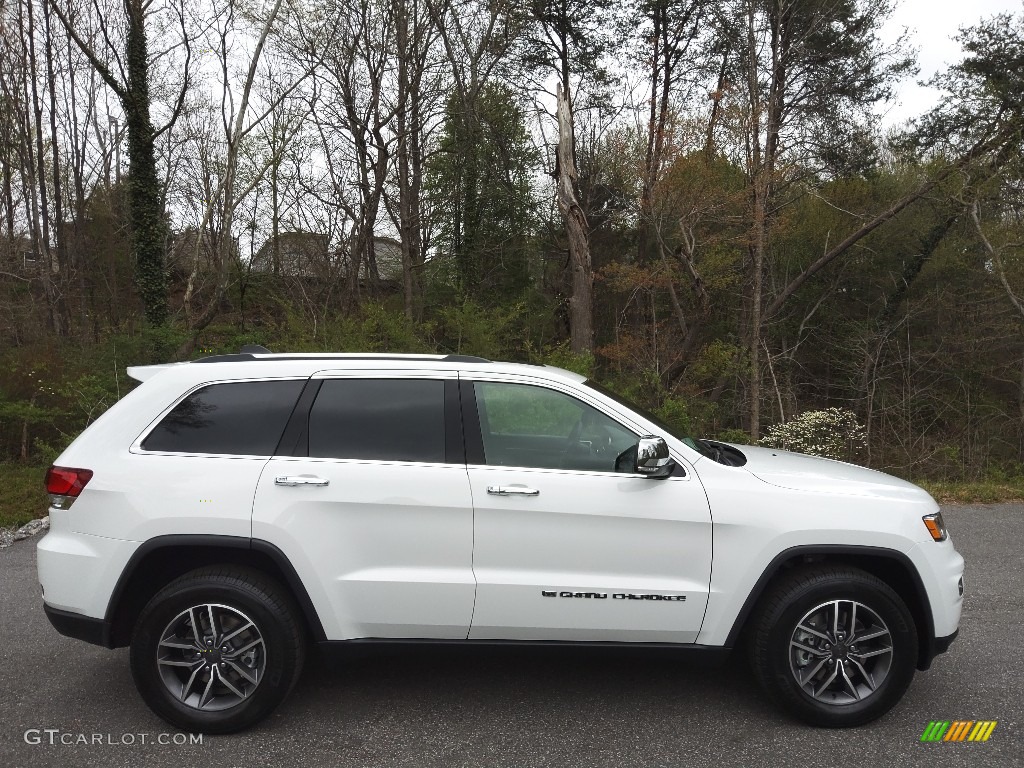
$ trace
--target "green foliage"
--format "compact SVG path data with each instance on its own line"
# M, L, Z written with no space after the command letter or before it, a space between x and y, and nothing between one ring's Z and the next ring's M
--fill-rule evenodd
M0 492L0 527L9 528L19 526L33 519L42 517L46 514L48 499L44 486L45 468L38 466L25 466L16 464L0 463L0 478L2 478L2 492Z
M651 370L632 377L616 377L600 383L640 408L645 410L669 426L676 435L693 435L693 422L691 404L687 398L667 391L660 377Z
M321 325L314 325L306 318L290 309L283 327L277 332L251 332L230 336L230 345L222 351L237 351L242 343L258 343L274 351L285 350L308 352L433 352L435 347L426 339L432 326L427 324L417 326L408 320L400 309L377 302L366 302L359 313L348 315L337 314Z
M524 114L510 88L492 83L482 89L469 110L455 94L449 99L438 149L426 167L425 192L433 207L439 227L437 242L441 252L436 259L450 262L448 271L439 274L454 284L460 296L481 300L493 300L521 293L530 283L535 248L533 234L536 224L536 206L530 176L540 161L524 124Z
M562 2L533 2L522 6L531 21L520 40L522 58L528 68L554 71L560 78L564 67L572 77L584 75L582 79L586 87L604 86L613 78L604 66L604 57L614 49L616 42L616 22L629 23L615 18L619 6L611 0L562 0Z
M437 312L437 330L443 347L459 354L475 355L489 359L502 359L504 351L508 349L509 335L517 331L523 316L523 305L516 304L488 310L469 298L460 303L440 308Z
M759 445L838 460L853 458L858 453L866 448L866 428L857 421L856 414L851 411L834 407L821 410L805 411L789 421L769 427Z
M724 429L717 432L713 437L722 442L739 445L750 445L752 441L749 433L741 429Z
M665 396L659 406L654 409L654 414L660 419L671 427L676 435L692 435L693 431L689 405L683 398L675 396Z
M588 352L582 353L575 353L571 351L570 343L566 341L561 343L548 346L537 355L534 361L545 365L549 365L571 371L589 378L593 376L595 368L595 359L593 354Z
M918 479L913 482L924 488L939 504L980 504L1018 502L1024 499L1024 479L1019 478L1007 482L993 481L959 482L942 480Z
M1003 13L983 19L975 26L963 29L957 38L967 54L963 61L936 75L928 84L945 92L941 104L919 120L910 139L920 147L954 150L980 144L1002 132L1018 147L1024 122L1024 14Z
M34 463L49 463L87 426L136 384L126 376L125 367L166 362L172 358L170 353L184 337L181 331L166 327L146 327L136 335L113 335L98 344L55 343L51 345L11 349L0 353L0 461L15 458Z

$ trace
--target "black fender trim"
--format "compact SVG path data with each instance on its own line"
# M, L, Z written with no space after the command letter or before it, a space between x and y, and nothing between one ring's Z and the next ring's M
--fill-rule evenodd
M326 634L315 608L302 581L288 558L280 548L267 541L245 537L210 534L171 534L152 538L141 544L129 559L118 580L109 600L104 620L108 627L112 627L119 606L136 570L147 556L158 550L174 547L197 548L229 548L253 551L267 556L279 569L285 580L284 586L288 588L306 619L312 641L326 641Z
M917 668L922 671L927 670L935 656L946 651L956 635L946 638L936 638L930 602L921 577L913 563L907 555L896 550L880 547L853 545L801 545L788 548L776 555L762 573L748 595L732 626L724 646L731 649L737 644L742 629L771 579L778 573L784 563L795 558L836 555L863 556L890 559L900 564L910 576L922 611L925 626L918 628L921 638Z

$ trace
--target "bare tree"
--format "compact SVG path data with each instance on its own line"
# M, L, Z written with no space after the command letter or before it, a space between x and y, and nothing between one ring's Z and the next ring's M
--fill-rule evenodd
M184 28L184 11L178 9L182 24L181 46L185 54L179 98L167 122L159 129L154 126L151 115L150 72L151 60L146 22L154 13L147 0L124 0L119 14L111 9L102 12L97 2L92 20L98 27L98 36L103 42L102 48L94 47L80 31L69 10L62 9L61 3L51 0L51 6L66 31L110 89L117 95L127 123L129 170L128 196L132 222L132 235L136 266L136 280L144 305L147 320L154 326L166 323L168 315L164 251L167 238L162 189L158 173L155 146L156 138L173 126L179 115L191 82L191 38Z
M397 167L397 205L385 194L385 199L392 221L398 230L402 254L403 295L406 317L410 320L421 319L423 310L419 275L425 262L429 243L427 232L430 223L425 221L422 194L429 125L437 110L436 103L443 102L438 81L437 56L431 53L440 32L432 22L428 6L431 0L393 0L395 27L395 56L397 60L395 119L396 142L394 154Z
M270 156L252 170L248 179L240 184L239 171L246 140L302 82L306 74L300 73L275 89L270 83L265 84L267 93L264 107L254 114L250 112L261 61L283 5L283 0L276 0L263 17L256 22L255 42L243 75L240 93L236 100L233 71L235 35L242 35L235 0L228 0L223 7L214 10L215 17L209 27L212 47L216 51L222 91L221 116L224 132L221 168L205 199L206 205L193 247L192 267L185 289L183 305L190 336L178 353L180 358L192 352L200 334L218 314L229 284L231 263L237 252L234 231L235 214L241 202L263 179L268 170L278 163L280 154L289 142L294 130L286 131ZM215 285L202 306L196 307L196 286L202 270L212 265ZM209 261L202 258L204 247L209 250ZM215 218L218 225L215 232L209 231Z
M576 170L576 146L573 115L573 80L579 81L584 75L596 82L602 79L601 59L611 46L610 19L612 4L607 0L536 0L529 6L533 26L525 38L525 60L542 71L546 70L558 78L556 117L559 135L555 171L557 204L565 220L571 275L572 294L569 301L570 345L574 354L592 353L594 349L593 324L593 273L587 220L578 199L578 180Z

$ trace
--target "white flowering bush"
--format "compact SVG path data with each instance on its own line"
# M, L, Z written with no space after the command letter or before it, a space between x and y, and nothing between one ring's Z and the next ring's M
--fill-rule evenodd
M856 414L851 410L832 407L824 410L805 411L787 422L769 427L759 444L763 446L833 459L851 458L866 447L867 437L866 428L858 422Z

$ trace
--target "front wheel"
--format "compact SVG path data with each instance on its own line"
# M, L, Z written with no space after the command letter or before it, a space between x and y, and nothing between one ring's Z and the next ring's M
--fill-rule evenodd
M916 668L918 648L916 628L910 612L896 592L879 579L859 569L847 567L818 567L798 570L784 577L763 599L753 621L750 651L753 671L768 694L798 718L814 726L847 727L864 724L881 716L896 704L909 686Z
M140 615L131 644L131 666L136 685L144 700L160 717L183 730L214 734L241 730L263 718L286 697L298 679L304 656L303 630L293 601L278 585L253 569L229 566L197 569L171 582L151 599Z

